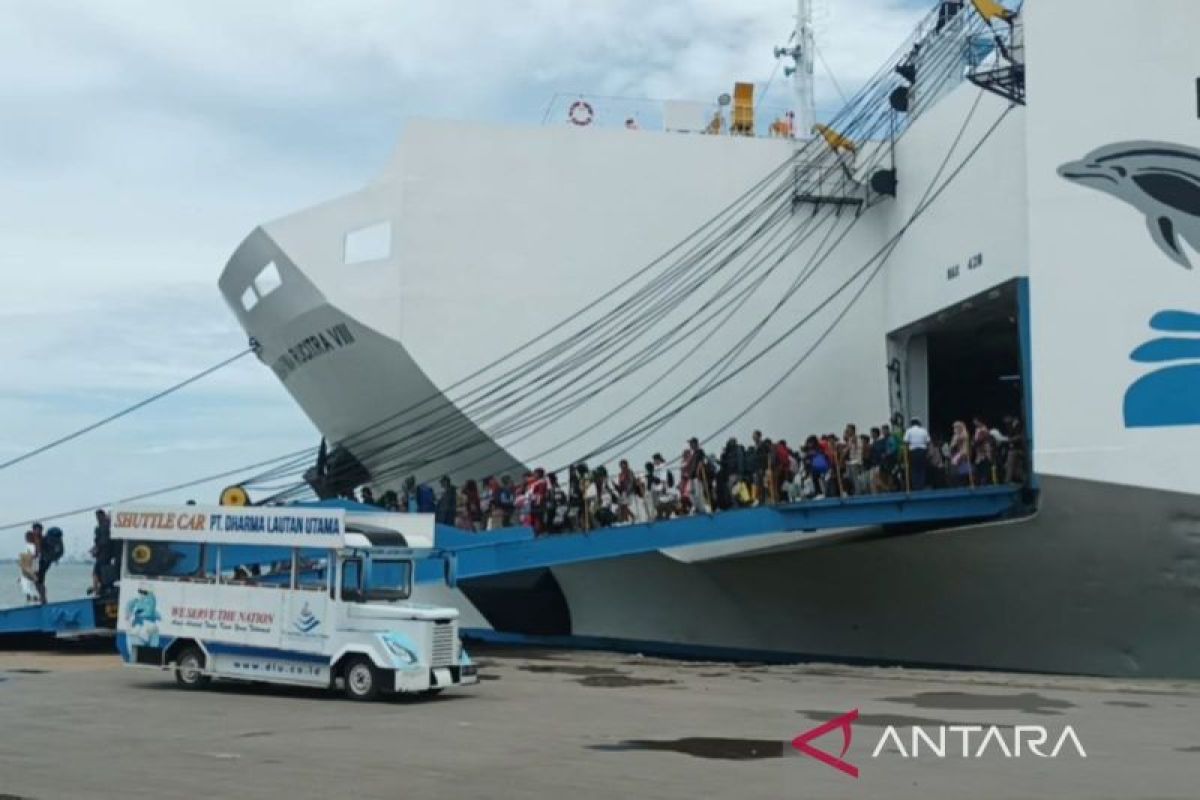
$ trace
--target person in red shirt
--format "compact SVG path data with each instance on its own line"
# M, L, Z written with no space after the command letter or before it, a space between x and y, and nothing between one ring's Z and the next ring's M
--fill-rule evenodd
M780 498L785 497L785 485L791 481L793 477L791 466L791 454L785 439L780 439L775 445L774 459L775 467L773 471L773 477L775 481L775 497Z
M530 519L529 523L536 535L544 532L544 524L543 513L549 488L549 482L544 469L539 467L535 469L528 482L525 489L529 511Z

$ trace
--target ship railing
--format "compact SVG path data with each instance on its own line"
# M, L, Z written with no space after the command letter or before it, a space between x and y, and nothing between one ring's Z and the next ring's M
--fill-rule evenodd
M702 135L742 136L731 131L732 112L730 106L714 102L657 99L651 98L569 93L556 93L547 105L542 118L542 125L571 127L581 129L624 129ZM761 104L754 108L754 138L792 138L803 133L793 130L789 109L780 106Z
M974 84L1016 103L1024 104L1025 95L1024 20L1018 16L1011 25L1002 23L992 23L988 29L969 37L967 49L968 65L968 79Z

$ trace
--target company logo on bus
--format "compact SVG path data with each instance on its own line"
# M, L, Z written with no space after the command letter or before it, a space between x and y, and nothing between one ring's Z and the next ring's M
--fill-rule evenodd
M294 623L296 630L301 633L308 634L312 632L321 625L320 619L312 612L307 602L306 602Z

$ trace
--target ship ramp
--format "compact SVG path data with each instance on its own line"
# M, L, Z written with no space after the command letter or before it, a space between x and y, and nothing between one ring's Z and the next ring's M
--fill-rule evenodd
M474 534L446 526L436 526L435 547L417 562L417 579L421 582L469 580L597 560L627 557L659 551L683 560L704 559L706 550L715 558L734 550L805 546L834 546L873 537L901 535L934 529L993 521L1018 514L1025 508L1023 486L992 486L986 487L836 498L718 512L651 522L540 536L524 526ZM0 609L0 638L46 635L62 638L112 634L118 614L116 596L79 598L57 602ZM278 558L271 548L264 548L263 561Z
M114 631L118 614L116 595L101 597L86 597L41 604L36 604L0 609L0 639L14 637L51 636L62 639L112 635Z
M586 532L537 535L529 528L509 528L491 532L472 533L438 525L435 545L447 571L443 577L436 560L418 565L418 580L425 582L449 577L453 582L603 559L620 558L658 551L764 540L767 546L832 546L871 537L907 534L933 529L992 521L1019 514L1024 507L1022 486L1010 485L825 499L704 514L659 521L602 528Z

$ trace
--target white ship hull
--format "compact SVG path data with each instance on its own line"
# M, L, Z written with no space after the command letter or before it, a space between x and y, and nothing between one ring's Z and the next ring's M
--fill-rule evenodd
M461 480L541 465L555 470L594 450L593 464L627 456L637 466L656 450L673 457L693 434L712 448L758 429L796 444L808 434L885 421L896 408L925 419L972 415L978 408L940 408L963 382L937 375L936 342L953 341L954 321L988 303L1020 349L1022 415L1030 422L1040 494L1036 515L1009 523L793 550L775 540L764 553L749 545L710 559L679 552L579 565L465 588L476 610L498 630L830 658L1122 675L1200 676L1200 656L1187 645L1200 635L1200 481L1191 465L1200 440L1196 423L1142 424L1130 414L1130 387L1146 369L1127 356L1147 335L1146 320L1197 293L1196 276L1168 258L1130 205L1063 179L1057 169L1102 145L1127 140L1195 141L1194 91L1146 92L1144 86L1183 86L1190 51L1177 20L1196 18L1194 7L1172 0L1138 12L1138 30L1129 32L1126 5L1028 2L1029 106L1009 110L1006 101L963 83L925 111L896 144L899 196L856 213L801 206L790 225L813 230L745 302L663 380L654 380L669 358L625 381L599 386L567 416L508 436L506 410L453 402L477 384L461 379L579 309L577 326L604 315L599 296L690 233L792 153L790 141L554 128L510 129L448 123L410 123L401 150L379 179L361 192L262 226L238 248L221 278L221 289L268 366L333 445L417 403L452 427L454 437L422 436L418 426L349 447L380 488L448 473ZM751 352L811 313L811 323L738 375L620 451L603 444L713 369L713 354L769 317ZM1069 45L1086 38L1098 52L1126 52L1129 35L1156 39L1156 57L1133 65L1079 60ZM739 288L717 289L722 278L668 312L653 330L629 332L630 347ZM347 264L346 235L382 224L391 232L375 258ZM904 234L877 278L856 283L826 307L821 303L900 231ZM282 284L244 304L243 295L268 262L276 264ZM778 314L775 302L844 232L845 238ZM961 161L966 163L915 223L911 220L931 188ZM1159 242L1173 239L1153 216ZM1090 100L1100 84L1112 102Z

